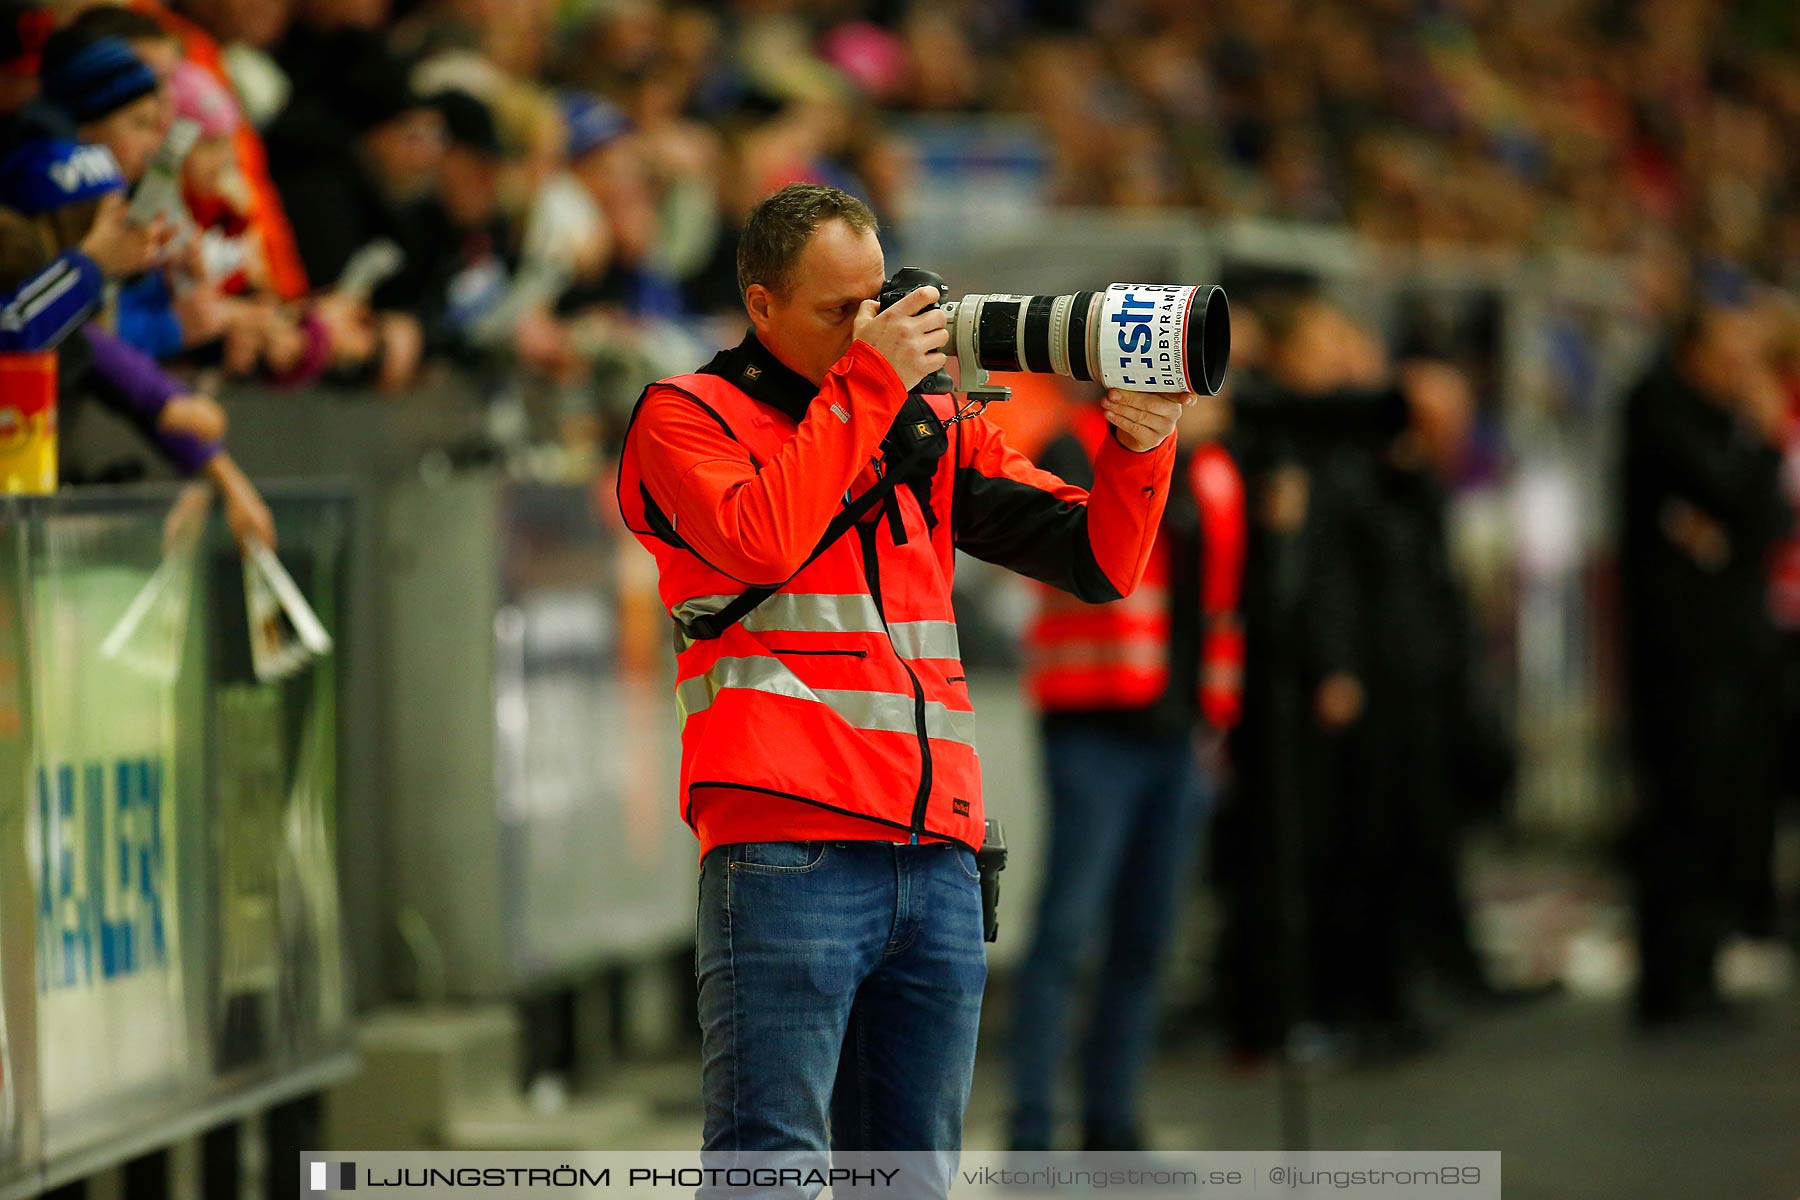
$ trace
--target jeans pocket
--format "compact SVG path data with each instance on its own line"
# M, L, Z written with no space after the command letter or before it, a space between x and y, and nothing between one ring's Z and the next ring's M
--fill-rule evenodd
M979 881L980 877L979 867L974 853L966 848L951 844L950 849L966 878L972 881Z
M785 875L804 874L815 870L826 858L830 843L821 841L801 842L773 842L741 843L732 846L729 853L730 870L762 874L778 874Z

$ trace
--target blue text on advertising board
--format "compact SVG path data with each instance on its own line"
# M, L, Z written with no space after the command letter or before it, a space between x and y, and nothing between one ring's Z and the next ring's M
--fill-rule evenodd
M162 763L155 758L139 757L81 764L78 789L76 765L63 763L40 767L37 775L38 857L38 985L41 992L88 986L167 964L163 893L167 867L162 834Z

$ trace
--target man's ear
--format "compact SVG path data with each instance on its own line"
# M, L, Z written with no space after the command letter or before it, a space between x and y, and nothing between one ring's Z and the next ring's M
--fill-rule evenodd
M753 325L760 332L767 327L771 319L770 307L774 297L770 290L764 285L756 282L748 287L745 294L745 304Z

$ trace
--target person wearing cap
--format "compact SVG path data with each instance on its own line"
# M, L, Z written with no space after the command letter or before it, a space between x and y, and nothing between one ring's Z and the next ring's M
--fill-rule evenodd
M431 97L431 104L443 120L447 141L438 171L438 201L451 224L462 230L479 229L492 223L498 217L501 173L506 156L489 105L464 90L446 90Z
M411 89L405 65L379 45L371 45L360 59L346 63L340 85L332 94L296 98L267 131L272 175L290 210L300 254L310 278L320 287L331 286L357 251L375 239L388 238L405 248L413 241L408 232L412 205L429 194L435 183L445 140L442 116Z
M116 198L100 207L88 236L12 288L0 292L0 353L26 353L53 349L99 307L106 280L132 275L150 266L167 235L163 226L135 227L126 222L123 204ZM54 27L53 13L33 0L0 0L0 156L40 129L66 128L66 122L39 99L38 79L42 50Z
M483 344L511 330L492 328L506 302L515 265L512 232L500 209L500 183L506 157L489 105L466 91L446 90L430 96L427 104L441 119L446 142L438 164L435 193L415 205L409 213L407 263L388 292L419 316L424 326L426 354L468 360L482 352Z
M11 219L6 226L6 263L13 274L90 233L89 227L102 211L119 205L126 181L107 148L61 139L43 139L22 144L0 160L0 200ZM102 349L101 384L118 386L101 392L101 399L125 397L129 414L160 421L165 407L181 390L138 354L114 355L110 352L118 339L89 326ZM187 438L185 430L164 430L170 437L158 440L159 447L175 468L191 475L202 467L215 449L208 440ZM69 339L73 354L62 359L63 395L78 396L83 389L69 385L81 379L91 364L81 339Z
M607 100L585 92L571 90L561 93L559 100L567 131L567 156L571 163L578 163L590 154L605 149L631 131L630 120L622 109Z
M680 314L680 293L673 278L654 258L658 247L659 213L649 167L627 115L609 102L584 93L572 92L564 95L563 106L570 133L570 163L573 176L588 192L602 212L610 245L609 267L602 275L573 289L565 304L569 307L617 306L638 317L668 317Z
M137 274L153 265L167 240L168 225L160 219L147 225L134 225L126 220L126 206L118 195L106 195L97 205L87 234L17 285L0 291L0 353L26 353L53 349L95 312L103 300L106 282ZM43 177L28 175L9 155L5 178L8 189L28 193ZM42 150L25 152L27 157Z
M601 284L615 277L620 253L635 258L641 255L651 237L644 221L633 214L650 214L648 204L630 204L629 188L619 186L621 182L641 178L642 173L632 171L636 156L631 144L632 124L623 110L605 99L580 91L566 91L559 97L568 133L567 152L570 174L597 207L604 225L608 248L607 272L579 290L579 302L593 302L619 298L601 290Z
M591 277L603 269L608 251L603 222L598 205L570 171L570 148L574 144L561 93L529 85L508 90L496 111L519 144L518 193L524 199L521 236L521 258L527 263L555 264L571 278Z
M114 196L99 207L87 236L12 289L0 290L0 353L23 353L53 349L71 332L94 313L103 301L106 282L138 273L152 266L166 241L167 224L159 221L149 226L134 226L126 220L126 205Z
M538 195L526 231L527 255L535 244L558 242L572 249L578 263L572 274L585 283L601 277L610 265L613 249L611 231L591 179L584 179L578 167L624 137L630 130L629 119L619 106L583 91L565 90L554 96L563 139L560 157L562 169L545 182Z
M275 532L272 519L257 490L222 447L224 412L213 398L192 393L129 345L91 321L59 345L57 364L58 421L65 435L77 426L80 410L88 399L102 404L136 427L178 474L211 479L224 501L228 524L242 545L254 540L273 547ZM0 287L15 287L41 273L53 254L90 235L96 214L117 209L126 180L106 148L57 138L25 143L0 160L0 224ZM86 473L69 455L74 439L59 437L59 479L78 482Z
M86 9L64 28L63 35L73 46L111 36L122 40L153 75L173 104L174 116L199 123L203 134L184 166L183 198L203 235L201 258L188 264L194 277L217 282L223 295L259 293L253 309L237 311L224 352L227 369L248 374L260 359L274 383L289 384L315 379L331 362L367 355L360 328L367 316L324 301L292 312L271 301L284 295L267 243L272 233L239 147L248 130L232 86L197 62L184 58L183 41L148 12L103 3ZM216 179L228 176L229 199L210 194L218 189L194 185L195 178ZM180 348L172 335L162 354Z
M517 230L500 205L501 180L514 155L502 141L492 109L485 100L458 88L432 94L427 102L442 120L446 141L434 194L411 209L406 266L387 291L389 298L401 298L423 324L425 355L473 365L496 352L512 352L522 364L560 378L571 377L578 367L566 330L549 311L563 285L560 268L529 276L520 271Z
M709 171L696 159L658 176L650 151L655 143L615 105L586 93L568 92L561 98L569 133L570 176L583 188L600 213L606 245L604 267L575 282L558 307L569 316L576 344L585 357L608 366L621 380L649 379L676 369L700 348L687 345L682 326L690 313L682 287L683 272L693 270L696 248L711 245L715 235L717 192Z
M122 39L111 36L93 37L82 29L70 27L51 35L43 50L40 81L44 100L63 114L74 127L80 140L109 150L127 186L141 180L169 128L169 114L158 79ZM117 304L115 330L126 342L161 361L226 334L231 319L242 315L217 304L205 293L193 293L179 301L160 272L150 270L121 289Z
M402 387L414 374L425 351L424 326L420 319L422 269L411 261L421 253L420 205L435 189L446 140L442 116L411 89L406 65L377 42L369 43L359 60L346 63L340 87L328 96L298 97L267 131L271 172L292 216L299 251L309 276L322 287L330 288L359 249L384 239L397 244L410 261L372 295L377 351L366 367L344 380L357 383L367 376L386 388Z

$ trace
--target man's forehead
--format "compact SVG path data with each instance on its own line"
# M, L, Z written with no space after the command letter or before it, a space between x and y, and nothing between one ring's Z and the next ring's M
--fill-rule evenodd
M809 240L800 258L797 284L811 292L839 295L849 298L870 296L885 276L884 261L879 242L872 232L856 230L840 219L833 219L822 224Z

